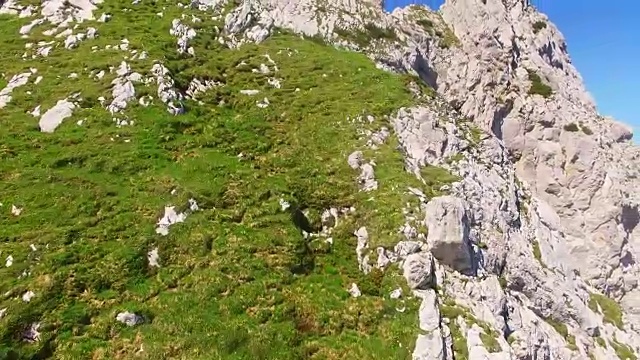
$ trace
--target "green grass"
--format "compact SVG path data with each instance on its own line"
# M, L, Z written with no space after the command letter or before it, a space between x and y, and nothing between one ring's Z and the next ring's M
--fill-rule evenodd
M623 329L624 325L622 318L622 311L620 305L614 300L603 295L594 293L590 293L590 296L588 304L589 307L592 311L597 312L601 309L603 316L605 322L610 323L619 328L619 329Z
M440 36L440 40L439 44L438 44L440 48L447 49L460 46L460 41L455 34L452 29L451 29L443 22L445 25L443 31L436 31L436 34Z
M571 123L564 125L563 129L566 131L573 132L577 132L581 130L584 134L589 135L593 135L593 130L586 125L581 122L579 125L574 122L571 122Z
M443 49L447 49L453 47L457 47L461 45L460 41L452 30L442 18L441 14L434 12L423 6L416 4L412 4L410 9L412 10L410 17L413 21L427 33L433 36L438 36L438 46ZM432 20L434 16L439 17L438 21L434 21Z
M568 327L563 323L551 318L546 318L545 321L555 329L567 342L569 349L576 351L577 347L576 343L575 336L569 334Z
M444 301L440 306L440 310L441 316L450 319L449 326L451 331L453 342L453 351L457 359L468 359L468 350L467 346L466 335L462 334L461 330L456 321L459 317L463 318L467 326L470 327L475 323L482 328L483 332L480 333L481 340L485 348L491 353L500 352L502 349L497 339L501 335L489 326L490 325L474 317L470 310L458 305L453 301L449 299Z
M447 325L449 326L452 338L452 348L454 355L457 360L468 360L469 355L468 350L468 346L466 338L466 334L462 334L460 326L456 323L454 319Z
M543 82L541 77L533 70L527 69L528 74L528 78L531 83L531 86L528 92L531 95L540 95L546 98L550 97L553 92L551 87Z
M1 112L0 191L5 208L13 204L25 207L21 216L0 215L1 254L13 254L14 266L0 269L0 294L0 307L9 309L0 323L0 358L33 358L47 352L55 359L131 359L140 347L145 348L138 358L240 359L363 358L410 358L417 331L417 302L406 299L406 312L396 312L396 303L384 296L405 283L395 270L363 276L357 268L353 230L366 225L373 245L392 246L399 238L395 231L404 221L401 208L411 199L405 192L407 186L421 187L426 194L439 194L439 187L457 179L441 168L424 168L425 185L407 175L394 138L376 152L364 151L368 159L375 159L379 190L360 194L346 159L351 152L364 146L356 131L366 125L350 123L347 119L370 114L379 120L370 127L382 125L383 116L414 102L403 77L380 71L364 55L342 51L283 33L259 45L244 45L239 51L225 49L215 39L213 20L203 20L198 37L192 40L197 57L178 56L169 30L172 19L190 11L167 1L136 5L135 11L124 12L130 2L106 1L101 10L115 14L108 24L83 23L81 27L97 25L100 38L84 41L72 52L57 47L47 59L21 61L25 40L15 34L28 19L2 16L0 59L7 77L36 66L44 79L38 87L31 84L15 90L12 102ZM187 101L187 114L173 117L159 104L145 108L133 102L123 115L135 120L135 126L116 128L109 114L96 103L99 96L110 98L111 73L100 81L91 79L88 73L119 65L123 54L104 51L92 52L91 47L118 43L125 33L132 47L149 52L147 61L128 61L134 70L147 75L154 60L162 60L173 74L178 88L185 88L192 78L216 80L226 84L202 94L203 105ZM335 229L333 247L316 240L306 247L287 213L279 210L280 196L317 214L329 207L353 206L358 210ZM44 110L73 92L81 92L84 104L52 134L39 133L36 118L24 113L41 104ZM169 236L161 237L153 231L165 204L184 207L188 198L195 198L202 209L171 228ZM265 53L276 61L283 86L278 90L267 85L268 77L250 70L265 62ZM131 329L115 322L115 314L128 309L146 316L147 323ZM30 345L18 338L26 323L41 321L42 341ZM146 252L158 245L161 268L148 268ZM355 281L365 295L352 299L345 290ZM137 94L155 94L156 88L136 84ZM18 299L27 289L37 294L29 304ZM260 89L258 98L238 94L241 89ZM254 103L266 96L272 105L261 110ZM154 16L160 6L166 6L164 18ZM81 75L74 81L66 78L72 71ZM42 38L37 27L30 42ZM384 40L393 36L383 32L376 35ZM78 119L87 119L82 127L75 124ZM31 243L39 249L34 253L28 248Z
M620 360L637 360L637 357L631 347L625 344L621 343L616 340L614 340L610 343L613 348L617 356Z
M593 135L593 130L583 123L581 121L580 126L580 128L584 134L589 135Z
M563 127L565 131L574 132L576 132L580 130L580 129L576 123L573 122L568 124Z
M567 326L564 324L554 319L550 318L546 318L545 321L555 329L562 337L566 339L569 335Z
M469 137L471 141L472 145L477 146L479 145L483 138L484 134L482 130L473 124L469 126Z
M373 23L366 23L362 29L358 28L353 29L335 28L334 31L340 38L347 40L357 45L361 48L369 47L373 42L386 40L389 41L397 40L398 37L394 29L380 27Z
M433 21L432 21L428 19L419 19L415 21L417 22L416 23L422 27L425 31L430 33L433 32L434 25Z
M456 163L464 159L464 157L463 153L457 153L448 157L445 161L449 164Z
M546 264L543 262L542 258L542 254L540 248L539 242L536 239L532 244L533 250L533 254L535 259L540 263L543 268L548 268Z
M487 351L491 353L500 352L502 349L499 343L494 335L492 334L481 333L480 336L482 342Z
M507 289L508 285L508 281L507 280L504 276L505 275L501 275L498 279L500 285L502 289Z

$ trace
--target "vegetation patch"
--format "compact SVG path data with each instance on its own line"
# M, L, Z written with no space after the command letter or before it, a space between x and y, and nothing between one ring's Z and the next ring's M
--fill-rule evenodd
M471 141L472 145L477 146L481 143L483 136L484 138L484 133L480 128L475 125L471 124L469 127L469 132L468 134Z
M552 318L546 318L545 321L555 329L567 342L568 348L575 351L577 348L575 337L569 333L568 328L565 324L556 320Z
M540 32L541 30L546 28L547 27L547 23L544 21L539 20L534 23L532 27L533 27L533 31L535 35L536 34Z
M426 165L420 169L421 176L425 183L426 189L425 195L430 198L445 195L444 186L461 180L460 176L454 175L440 167L430 165Z
M503 276L505 275L501 275L498 279L500 285L502 289L507 289L508 285L507 279Z
M409 88L416 88L420 90L421 94L429 98L435 97L437 93L436 90L431 87L424 81L417 76L412 74L405 74L401 76L404 78L406 86Z
M528 78L531 83L531 86L528 93L531 95L540 95L546 98L551 96L553 92L551 87L543 82L540 76L534 71L530 69L527 69L528 74Z
M580 123L580 128L584 134L589 135L593 135L593 131L588 126L581 122Z
M452 29L448 27L444 21L442 23L445 28L441 31L437 31L436 34L442 38L439 43L439 47L444 49L448 49L453 47L457 47L461 45L460 41L455 34Z
M419 19L415 22L420 26L421 26L424 31L432 35L434 34L434 22L428 19Z
M446 158L445 162L449 164L457 163L458 162L464 159L464 157L463 153L459 152L457 153L452 155Z
M491 353L502 351L501 347L497 339L501 335L486 323L474 317L469 310L456 304L453 300L447 299L444 303L440 305L440 312L442 317L447 317L450 321L449 326L451 330L454 341L454 353L456 358L468 359L468 352L466 338L461 331L455 320L462 316L468 328L476 324L484 331L479 334L485 348ZM460 338L458 340L454 334L454 329Z
M605 322L610 323L619 328L619 329L623 329L624 326L622 318L622 310L619 304L614 300L610 298L603 295L594 293L590 293L588 305L591 310L598 313L600 308Z
M580 130L579 126L575 123L574 122L564 125L563 129L566 131L572 132L576 132Z
M635 353L631 347L625 344L621 343L616 340L612 340L610 344L611 346L614 350L618 358L622 360L637 360L637 355L636 357Z
M540 263L543 268L548 268L542 259L542 254L540 248L539 242L536 239L532 244L533 250L533 254L535 259Z
M176 39L169 34L172 19L195 12L169 1L137 4L132 12L130 2L107 0L98 11L115 15L109 23L85 22L81 26L97 26L100 37L83 41L74 51L56 47L46 60L21 58L26 42L39 42L42 29L36 27L30 40L16 34L30 19L2 16L0 60L8 77L36 67L43 82L16 89L0 120L0 136L3 140L0 167L0 201L24 207L21 216L0 215L2 256L13 255L13 266L0 268L0 309L8 309L0 324L0 358L39 358L78 359L180 358L199 359L284 359L358 357L409 358L417 330L417 302L406 299L404 313L386 295L405 281L393 272L362 274L357 267L353 230L367 225L372 244L395 244L409 185L434 195L455 178L443 169L431 167L422 172L427 185L405 174L404 163L393 139L365 157L375 160L379 189L371 193L359 192L354 173L345 160L353 150L365 148L357 130L377 128L397 108L415 104L404 78L380 70L364 55L340 50L282 32L259 44L246 44L234 51L216 41L217 21L206 19L197 25L198 36L191 40L196 57L176 54ZM185 115L171 116L159 101L146 108L133 101L120 116L135 120L135 125L118 127L96 99L109 95L113 76L108 70L132 54L91 50L119 43L126 34L131 48L148 51L147 60L127 60L133 70L147 76L154 60L162 60L175 79L177 89L186 89L194 77L223 83L200 95L202 103L187 100ZM335 228L331 247L320 239L304 241L289 212L280 210L280 197L309 212L311 225L318 226L318 214L330 207L353 207L357 210ZM26 113L39 104L45 109L79 91L85 103L51 135L39 132L36 118ZM193 197L201 208L161 237L154 229L166 205L184 206ZM128 310L144 315L146 322L132 329L115 321L116 313ZM269 76L252 70L268 63L267 54L277 65L281 88L269 86ZM28 343L21 340L22 331L32 322L40 322L41 341ZM148 266L147 253L158 246L160 268ZM135 84L137 95L156 94L157 87ZM354 282L362 288L363 296L353 299L346 290ZM378 119L372 125L351 121L369 114ZM37 295L28 303L19 299L28 289ZM102 69L108 74L100 82L89 75ZM260 90L259 98L239 93L247 89ZM269 98L269 107L258 107L255 101ZM378 31L377 38L389 38L393 35ZM75 71L79 76L71 81L68 76ZM163 7L164 18L155 15Z

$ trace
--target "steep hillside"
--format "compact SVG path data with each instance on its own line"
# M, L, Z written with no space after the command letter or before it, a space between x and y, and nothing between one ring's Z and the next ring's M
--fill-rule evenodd
M636 359L640 346L635 227L640 220L635 193L637 154L627 127L598 114L570 60L563 37L548 19L522 0L448 0L439 12L416 5L388 13L374 0L219 0L169 1L8 0L0 5L0 139L0 359L338 359Z

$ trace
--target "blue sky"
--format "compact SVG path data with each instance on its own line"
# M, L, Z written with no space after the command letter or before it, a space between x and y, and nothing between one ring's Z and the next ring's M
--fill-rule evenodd
M532 0L533 4L550 18L565 36L573 63L581 74L588 90L594 98L602 115L611 115L618 120L631 125L639 136L634 136L637 143L640 134L640 19L637 15L640 11L640 0L610 0L605 3L594 0L569 1L547 0ZM388 9L413 3L419 3L427 5L433 9L437 9L445 1L441 0L385 0Z

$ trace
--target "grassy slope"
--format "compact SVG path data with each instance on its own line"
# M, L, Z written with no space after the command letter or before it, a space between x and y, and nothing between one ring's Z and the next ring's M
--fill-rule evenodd
M0 357L28 358L35 354L63 359L116 358L140 358L213 359L284 359L357 357L363 359L408 358L417 332L417 304L408 300L406 313L397 312L387 293L404 282L393 268L381 276L362 276L356 267L354 230L363 224L369 228L372 242L391 244L398 239L394 232L401 225L406 185L421 186L403 174L403 162L392 141L374 154L381 189L369 194L359 194L346 158L351 151L365 147L356 130L360 126L345 119L370 114L379 118L412 101L401 78L380 71L362 55L344 52L287 34L278 35L259 45L245 45L240 51L224 49L214 40L212 21L206 21L195 43L197 58L188 60L175 54L175 39L169 35L170 22L181 10L169 2L135 6L135 11L122 12L129 5L107 0L103 7L114 15L113 21L98 26L100 38L85 41L73 52L57 47L47 59L20 61L26 40L15 35L28 20L2 16L0 59L6 79L35 66L44 79L40 85L30 84L16 90L11 104L0 112L0 210L0 261L10 254L15 258L14 266L0 269L0 309L9 309L0 323ZM110 74L100 81L89 78L88 72L119 65L123 52L91 52L91 46L117 45L125 28L132 47L150 52L150 60L129 62L135 71L147 74L154 59L162 59L182 87L194 76L223 80L227 85L207 93L204 106L188 102L188 114L171 117L160 103L148 108L132 105L125 113L136 125L118 128L94 99L109 95ZM331 206L355 206L357 212L335 230L333 247L314 242L312 254L300 254L300 234L277 204L280 197L302 204L317 213ZM83 93L83 107L51 134L39 133L36 118L24 113L41 103L44 110L76 91ZM168 203L181 206L192 196L203 208L162 238L154 232L155 223ZM267 85L267 76L251 73L251 67L235 67L242 61L255 65L265 62L264 54L269 54L278 65L284 86L278 90ZM129 329L115 321L115 314L126 309L146 315L148 323ZM41 322L42 341L31 345L19 340L21 331L32 321ZM148 268L146 252L158 245L162 268ZM352 299L345 290L353 281L368 291L362 298ZM239 89L261 88L258 98L238 94ZM20 296L29 289L37 294L30 303L21 302ZM10 216L11 203L25 207L20 217ZM254 102L266 96L272 105L263 110ZM155 89L136 85L137 93L155 93ZM34 29L31 41L41 38L42 27ZM66 79L71 71L81 75L75 80ZM164 19L154 15L165 5ZM77 119L86 119L84 126L76 126ZM296 270L302 261L306 266L303 272ZM213 106L222 99L227 106Z

